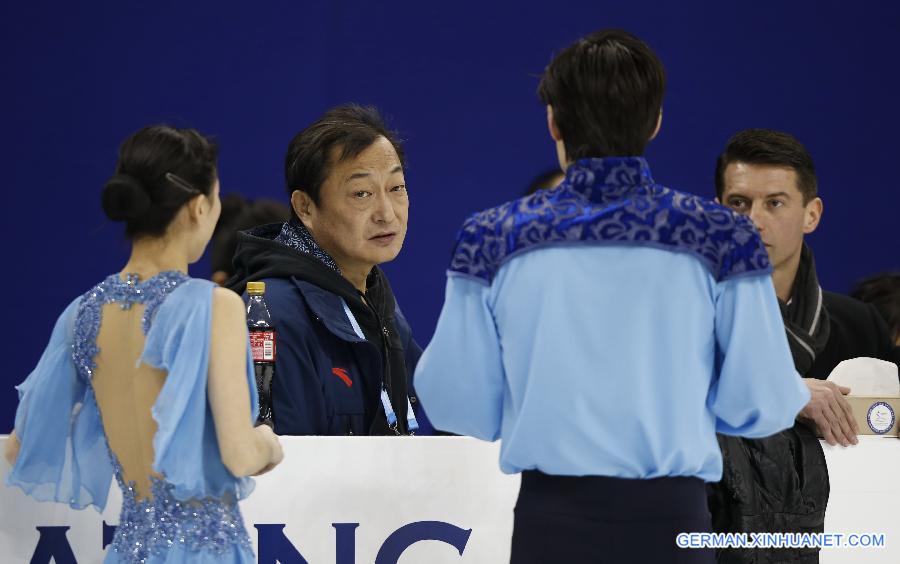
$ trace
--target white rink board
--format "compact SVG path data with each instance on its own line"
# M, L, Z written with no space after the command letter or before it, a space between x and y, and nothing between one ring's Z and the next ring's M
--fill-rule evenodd
M403 439L388 437L282 437L286 461L274 471L256 479L256 491L240 505L256 551L259 535L253 524L284 524L284 535L310 564L345 564L337 560L335 524L359 524L355 529L355 563L372 563L390 535L405 525L424 521L442 522L470 532L461 555L451 544L435 540L418 541L402 551L398 564L486 564L507 562L519 477L501 474L498 464L499 445L456 436ZM825 447L831 482L831 494L826 521L826 532L861 533L885 533L886 547L882 549L832 549L822 551L821 563L900 563L900 439L862 436L859 445L851 448ZM3 562L29 562L39 538L36 526L69 526L66 536L79 563L102 562L102 521L117 524L121 495L114 485L106 511L101 515L92 509L77 512L61 504L34 502L16 488L0 487L0 554ZM10 467L0 456L0 478L4 481ZM0 436L0 449L7 438Z

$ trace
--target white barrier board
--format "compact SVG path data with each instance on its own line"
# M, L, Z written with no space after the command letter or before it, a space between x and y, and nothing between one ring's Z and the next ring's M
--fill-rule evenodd
M299 555L310 564L422 564L487 564L508 562L513 513L520 478L502 474L498 467L499 446L463 437L380 438L283 437L285 462L271 473L256 479L256 491L240 505L260 562L300 562ZM831 494L826 521L827 532L885 533L886 547L879 549L831 549L822 551L821 563L899 563L900 554L900 439L860 436L860 445L849 449L825 447L831 479ZM77 512L61 504L34 502L16 488L0 487L0 562L30 562L40 536L37 527L69 526L65 536L79 564L103 561L103 522L117 524L121 495L114 484L108 505L102 516L92 509ZM0 456L0 480L4 482L10 467ZM0 436L0 453L6 438Z

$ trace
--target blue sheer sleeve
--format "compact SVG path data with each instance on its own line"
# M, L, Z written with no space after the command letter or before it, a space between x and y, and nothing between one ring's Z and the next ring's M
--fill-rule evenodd
M50 340L37 366L24 382L18 386L19 404L14 425L21 445L16 462L7 478L7 484L19 487L29 495L41 501L63 502L78 510L93 504L99 511L105 507L113 472L96 403L89 385L79 376L72 357L73 325L80 300L75 300L66 309L57 321Z
M141 361L168 372L167 379L153 407L153 416L159 426L153 443L155 452L154 470L164 475L167 481L175 486L175 495L181 499L210 497L220 497L227 492L233 492L241 500L253 490L253 481L248 478L235 478L222 463L211 410L207 398L213 283L193 278L175 290L158 309L149 332ZM258 412L258 399L249 347L246 354L246 371L251 400L251 419Z

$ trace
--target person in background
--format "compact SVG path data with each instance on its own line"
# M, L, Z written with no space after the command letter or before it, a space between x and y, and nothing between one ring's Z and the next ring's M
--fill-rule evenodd
M237 243L238 233L261 225L287 221L290 217L290 207L280 202L265 198L248 201L238 194L233 193L223 198L223 213L214 233L210 245L212 274L211 279L222 287L234 274L232 262ZM226 218L226 209L230 212Z
M541 189L552 189L558 186L565 178L565 173L558 168L548 169L534 178L525 192L524 195L530 195Z
M375 108L347 105L333 108L293 138L285 156L286 186L291 205L292 219L240 233L234 260L236 273L227 286L242 293L249 281L265 281L265 296L277 335L275 370L271 391L275 433L282 435L393 435L430 434L431 430L413 388L412 375L421 352L402 313L387 278L378 265L395 259L405 241L410 200L404 175L404 153L398 136L388 129Z
M872 304L888 325L895 346L900 347L900 272L893 272L881 274L865 279L858 284L851 293L851 296L862 302Z
M102 512L114 475L123 493L122 511L105 562L256 562L237 502L253 489L248 476L268 471L283 459L278 439L267 426L254 427L257 402L243 303L237 294L186 274L188 265L200 259L220 214L216 144L196 131L163 126L144 127L122 142L115 173L104 186L102 205L108 218L125 223L125 234L132 242L132 253L125 266L73 301L58 319L47 347L34 371L18 386L19 404L6 455L13 467L6 480L39 500L63 502L78 510L92 504Z
M242 194L235 192L221 196L221 213L212 235L209 247L211 261L211 280L222 286L231 275L231 260L234 248L233 242L231 246L231 254L224 256L222 241L225 235L232 231L235 220L240 213L244 210L248 203Z
M660 129L665 78L661 61L643 41L624 31L603 30L581 38L554 58L542 77L538 93L547 110L547 123L565 179L561 185L470 216L462 226L448 270L445 301L434 335L416 368L416 386L436 428L491 441L501 438L500 465L505 473L522 473L512 538L512 563L712 562L713 550L678 548L677 534L711 530L704 483L719 480L723 468L715 431L750 437L766 436L791 426L810 395L794 369L780 317L765 248L749 220L717 204L655 183L643 152Z

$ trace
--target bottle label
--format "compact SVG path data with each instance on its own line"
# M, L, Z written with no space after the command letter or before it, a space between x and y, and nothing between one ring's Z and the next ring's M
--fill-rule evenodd
M275 362L276 346L275 331L269 330L267 331L256 331L250 332L250 341L252 356L254 362Z

